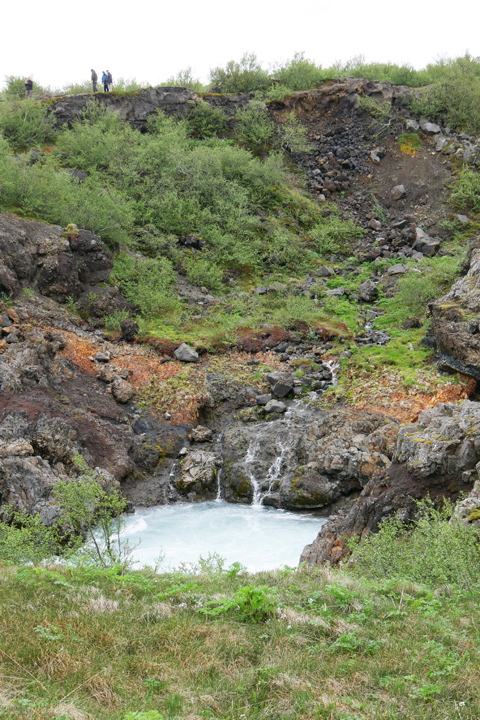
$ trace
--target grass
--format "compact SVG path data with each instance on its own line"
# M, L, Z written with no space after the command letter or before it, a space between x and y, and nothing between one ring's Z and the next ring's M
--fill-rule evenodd
M157 712L160 718L206 718L228 720L279 718L345 720L410 718L416 720L459 718L473 720L479 717L478 681L480 612L477 597L453 590L439 592L411 582L394 580L366 581L350 572L327 569L292 569L250 576L237 567L223 571L220 564L204 563L202 572L187 571L157 575L149 572L128 573L124 578L103 570L1 566L0 601L4 609L0 647L2 683L0 718L7 720L85 720L123 720L129 712ZM244 609L257 602L264 611L249 613ZM219 611L212 615L204 611L213 607Z

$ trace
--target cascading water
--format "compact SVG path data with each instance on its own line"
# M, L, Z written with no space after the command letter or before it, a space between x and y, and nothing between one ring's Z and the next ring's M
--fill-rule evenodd
M264 479L260 480L255 476L255 466L256 454L260 447L260 440L256 439L250 443L245 458L245 470L251 483L253 489L252 502L253 507L262 505L264 500L272 491L281 474L283 460L288 449L288 444L279 440L280 453L277 455L268 469Z

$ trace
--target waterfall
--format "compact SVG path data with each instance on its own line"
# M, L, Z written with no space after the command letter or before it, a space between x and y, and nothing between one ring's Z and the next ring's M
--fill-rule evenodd
M284 459L289 447L288 443L284 442L280 439L277 441L280 451L270 466L264 478L259 480L255 473L255 466L256 456L260 448L260 440L257 438L250 442L245 458L245 469L248 477L253 488L252 506L261 506L265 498L274 490L276 481L280 478L282 470ZM288 422L285 427L288 429Z

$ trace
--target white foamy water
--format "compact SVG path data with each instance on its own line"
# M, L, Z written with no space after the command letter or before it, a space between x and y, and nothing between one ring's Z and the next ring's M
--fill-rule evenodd
M304 546L312 542L326 520L310 514L298 514L263 506L237 505L217 500L210 502L166 505L145 509L137 509L133 515L126 516L126 528L122 535L132 546L140 540L140 546L134 550L133 556L137 566L154 565L160 554L164 554L164 560L159 570L172 569L183 563L196 563L201 555L204 559L213 552L225 559L225 568L236 562L242 563L250 572L275 569L286 565L293 567L297 565Z

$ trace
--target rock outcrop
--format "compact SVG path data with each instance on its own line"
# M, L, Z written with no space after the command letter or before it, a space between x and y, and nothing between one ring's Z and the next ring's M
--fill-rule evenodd
M327 411L305 406L300 402L293 406L281 418L258 424L232 425L223 435L224 468L221 480L222 496L230 502L249 502L262 500L264 504L291 509L316 509L325 508L340 498L359 491L376 475L389 466L394 452L398 428L395 422L383 416L366 413L359 413L346 409Z
M478 320L480 309L480 239L476 238L471 245L469 270L466 275L455 282L448 293L431 304L432 326L432 332L436 340L438 353L441 353L440 365L443 369L457 371L480 380L480 328Z
M24 288L35 289L45 296L64 303L69 297L77 302L86 318L99 319L114 311L129 308L128 304L116 288L104 287L113 265L112 256L101 239L89 231L81 230L67 238L62 227L35 221L21 219L13 215L0 214L0 292L15 296Z
M471 491L473 482L477 477L477 470L480 459L480 405L469 400L458 403L441 403L434 409L422 412L416 425L400 427L394 462L386 471L373 478L363 490L351 509L346 515L334 518L325 524L314 542L304 549L301 559L309 564L337 563L349 554L347 539L355 535L362 537L378 530L380 522L385 518L394 514L403 521L415 519L416 501L427 496L434 500L446 497L456 500L462 493ZM460 506L457 515L468 520L477 509L478 491L473 491L468 503Z

